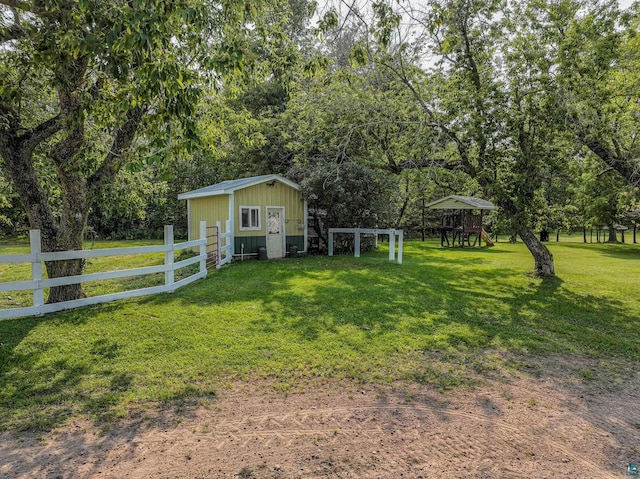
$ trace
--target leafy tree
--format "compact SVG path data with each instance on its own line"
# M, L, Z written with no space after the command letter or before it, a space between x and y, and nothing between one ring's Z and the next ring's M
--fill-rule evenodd
M499 12L509 13L504 2L451 0L444 2L427 2L422 9L405 12L414 19L421 30L420 49L411 50L406 42L391 50L388 39L381 43L383 52L375 60L393 72L413 95L423 111L424 122L436 132L441 144L441 157L476 181L486 196L495 200L510 223L509 228L518 233L532 254L535 264L534 271L541 276L552 276L554 272L553 256L531 231L543 178L558 168L557 155L563 144L554 140L557 122L553 97L547 94L549 66L541 55L539 41L531 32L530 20L525 15L514 15L519 21ZM386 39L394 24L384 21L392 16L387 5L379 17L382 26L380 35ZM419 66L419 61L425 54L426 44L435 66L429 71Z
M16 204L18 200L9 183L0 175L0 231L6 234L13 233L19 233L27 229L27 219L22 209Z
M629 214L636 208L637 197L637 189L631 187L621 176L611 169L603 169L600 161L593 155L589 155L581 164L582 172L575 180L575 201L585 220L584 226L599 227L607 227L609 232L608 242L617 242L616 225L630 222Z
M184 130L184 142L193 142L195 127L191 117L206 70L243 67L243 32L249 4L238 2L209 3L198 0L111 1L95 0L47 0L35 3L17 0L0 0L3 25L0 34L0 153L3 171L26 209L31 227L41 229L44 252L82 248L82 235L89 210L89 194L110 181L123 166L137 160L134 149L155 149L170 137L169 128L179 126ZM60 216L56 215L52 197L47 192L36 161L40 156L54 172L61 199ZM49 277L77 275L82 272L82 261L54 261L46 264ZM48 301L53 302L82 297L81 285L51 288ZM172 117L180 123L169 122Z
M554 74L558 89L558 97L569 126L577 141L612 169L618 172L631 185L640 187L640 145L637 138L640 127L639 101L640 97L640 37L637 30L640 24L639 4L621 15L616 1L604 1L564 0L560 2L541 2L534 7L537 15L539 32L546 40L551 61L557 66Z
M308 167L299 172L304 176L297 178L301 185L314 221L314 227L318 235L326 244L328 228L339 227L382 228L394 226L396 221L397 207L393 200L397 195L398 184L390 176L372 168L349 161L343 162L316 162L313 167Z

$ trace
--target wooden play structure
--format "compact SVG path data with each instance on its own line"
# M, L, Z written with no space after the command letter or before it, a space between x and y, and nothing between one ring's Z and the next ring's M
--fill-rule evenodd
M425 205L426 209L443 210L441 228L441 245L450 247L457 246L462 247L466 245L470 247L474 246L481 247L483 239L487 246L492 246L493 243L483 228L483 221L484 211L497 209L494 204L486 200L465 196L451 195Z

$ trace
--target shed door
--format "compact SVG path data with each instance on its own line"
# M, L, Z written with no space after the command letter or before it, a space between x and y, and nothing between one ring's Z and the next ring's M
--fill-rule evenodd
M285 256L284 211L284 207L267 207L267 236L266 240L267 246L267 255L269 259L281 258Z

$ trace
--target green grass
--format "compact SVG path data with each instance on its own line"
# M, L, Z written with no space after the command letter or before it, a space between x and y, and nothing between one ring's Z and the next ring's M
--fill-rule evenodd
M131 269L162 264L164 260L164 253L142 254L92 258L86 260L84 273L93 273L126 269ZM88 282L83 285L85 293L88 297L103 295L123 291L144 288L164 284L164 274L154 274L152 275L130 277L96 282ZM15 265L0 265L0 282L10 282L31 280L31 264L24 263ZM0 293L0 309L33 306L33 296L31 291L16 291L8 293ZM85 249L124 248L140 246L159 245L162 241L149 241L129 240L127 241L97 241L93 244L89 242L85 243ZM29 253L29 246L28 239L9 244L5 241L0 241L0 254L20 254ZM187 275L186 270L191 274L197 271L197 266L182 268L176 272L176 281ZM175 262L190 255L188 251L175 251ZM48 294L48 288L45 288L45 299ZM43 273L46 278L46 268L43 268Z
M283 261L235 263L175 293L123 301L42 317L0 321L0 428L53 427L71 416L84 415L103 421L157 404L210 396L230 381L264 379L286 391L301 385L336 379L378 384L401 380L428 384L447 390L506 366L510 357L555 354L593 358L607 363L640 359L640 303L637 299L640 276L640 247L633 245L583 244L574 240L548 244L556 259L557 279L542 281L523 274L532 268L532 260L522 244L499 243L494 248L454 250L441 248L435 243L405 242L404 265L387 262L385 248L357 259L347 256L303 258ZM0 281L14 274L2 266ZM0 255L10 247L1 245Z

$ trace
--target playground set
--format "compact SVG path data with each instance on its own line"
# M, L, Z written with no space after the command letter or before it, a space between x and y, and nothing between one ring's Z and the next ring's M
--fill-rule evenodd
M430 209L443 211L440 230L441 246L457 247L482 247L482 240L488 246L493 246L493 242L483 227L483 221L484 211L497 209L494 204L486 200L473 197L455 195L451 195L430 203L424 206Z

